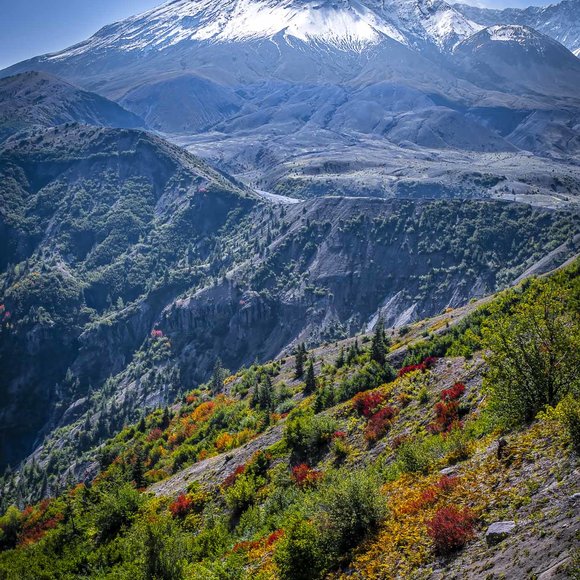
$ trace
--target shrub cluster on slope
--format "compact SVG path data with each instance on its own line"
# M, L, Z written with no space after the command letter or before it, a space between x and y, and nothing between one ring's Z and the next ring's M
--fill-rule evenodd
M375 361L392 348L377 332L373 341L354 346L334 364L317 364L314 393L282 362L253 366L223 381L226 392L212 396L211 382L168 411L158 411L118 435L102 449L102 471L92 483L79 485L56 497L25 509L9 508L0 520L0 571L8 577L43 578L113 575L120 578L301 578L340 577L345 569L367 579L409 575L442 558L449 567L494 518L510 516L532 504L534 493L552 477L564 478L577 462L579 399L578 383L568 381L566 389L552 391L550 379L569 372L567 365L550 366L550 361L578 355L570 350L579 340L577 309L580 293L579 262L547 279L535 280L502 294L469 317L450 334L431 338L411 354L446 357L398 374L387 364ZM175 497L151 496L146 485L184 466L221 452L235 457L237 447L278 421L284 423L282 438L254 454L221 481L194 480ZM558 331L539 334L541 363L528 375L497 374L497 365L517 364L520 354L502 346L516 328L543 328L534 316L544 313L547 321L559 320ZM532 383L536 389L533 411L507 416L497 402L505 393L514 398ZM481 348L488 361L484 398L480 394L477 370L482 368ZM498 456L492 443L499 432L510 439L505 457ZM453 465L454 474L441 476L440 469ZM448 356L456 349L473 360Z

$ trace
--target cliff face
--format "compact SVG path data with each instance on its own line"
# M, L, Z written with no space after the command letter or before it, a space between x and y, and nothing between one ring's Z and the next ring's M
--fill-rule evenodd
M122 370L150 330L169 296L176 296L184 281L170 280L168 265L184 259L203 261L211 251L215 236L231 215L244 215L258 199L187 153L139 131L101 129L70 125L7 141L0 153L1 186L0 245L2 328L0 335L0 358L2 362L0 452L0 464L16 463L32 449L37 438L57 424L69 405L103 383L107 377ZM112 320L117 312L124 312L127 305L147 293L148 301L131 307L140 313L131 324L113 325ZM83 347L87 330L101 322L93 357Z

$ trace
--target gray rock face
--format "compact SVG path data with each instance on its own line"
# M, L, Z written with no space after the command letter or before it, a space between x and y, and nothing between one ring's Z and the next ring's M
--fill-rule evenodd
M502 521L491 524L486 532L485 538L489 546L492 546L497 544L513 534L516 529L516 525L514 521Z

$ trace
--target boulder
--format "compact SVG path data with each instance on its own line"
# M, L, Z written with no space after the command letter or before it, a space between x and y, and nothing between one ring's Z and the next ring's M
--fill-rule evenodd
M515 521L499 521L501 522L496 522L490 525L486 533L485 537L488 545L492 546L497 544L502 541L513 533L516 527Z
M440 474L444 475L445 476L452 476L457 474L457 468L456 466L452 466L440 470Z

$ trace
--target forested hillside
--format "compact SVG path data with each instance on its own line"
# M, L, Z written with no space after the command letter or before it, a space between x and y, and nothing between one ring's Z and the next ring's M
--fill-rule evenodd
M0 303L3 309L0 336L0 363L3 369L0 441L2 464L15 466L28 456L25 467L44 473L47 483L28 477L17 493L23 502L94 469L90 449L140 417L144 410L162 407L208 378L219 358L225 368L236 370L257 360L263 362L290 351L298 341L313 345L354 335L372 327L380 314L387 326L406 324L505 287L557 247L556 265L575 252L578 225L574 212L542 210L521 204L479 200L394 200L327 198L289 205L263 198L175 146L143 132L68 125L7 141L1 152L0 217Z

